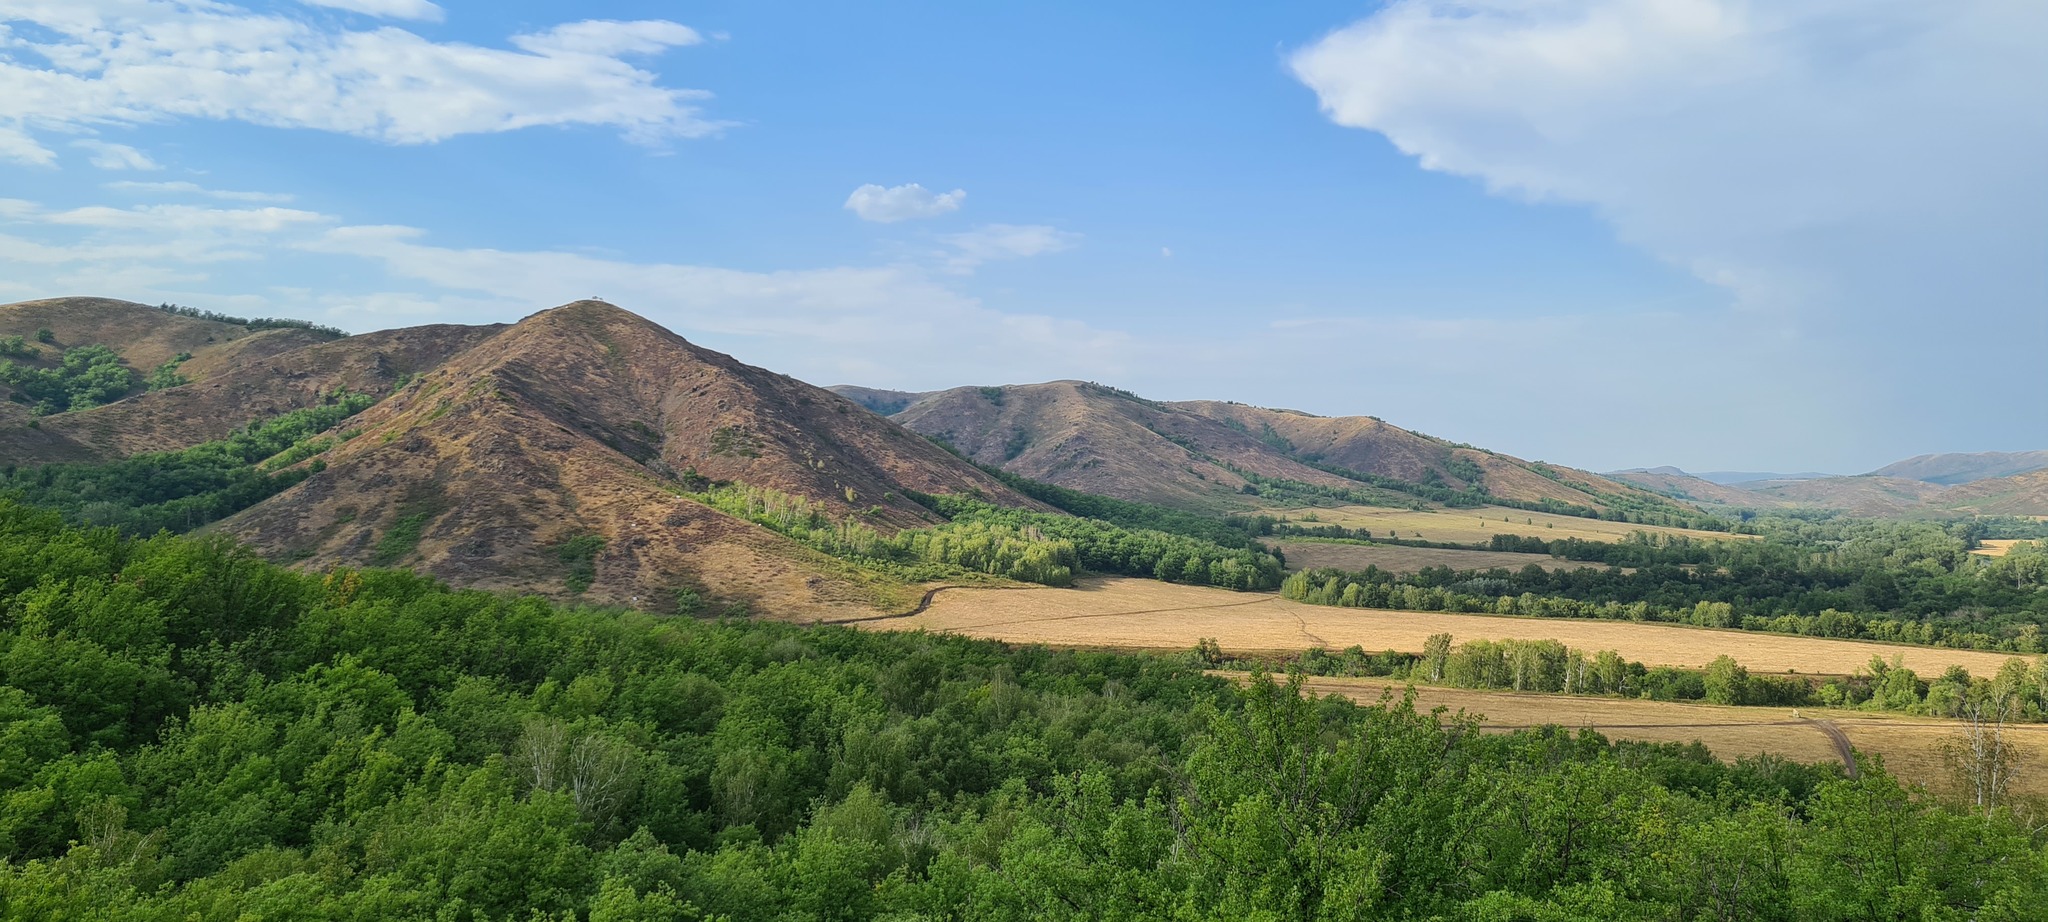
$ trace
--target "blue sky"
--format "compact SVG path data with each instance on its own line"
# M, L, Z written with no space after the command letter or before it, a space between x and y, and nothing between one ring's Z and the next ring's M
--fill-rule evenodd
M429 3L424 0L181 3L170 0L0 1L0 301L81 293L322 320L355 331L420 323L506 321L575 297L602 296L739 358L812 381L913 389L1086 377L1165 399L1220 398L1334 414L1371 414L1433 434L1575 466L1862 470L1920 451L2048 448L2048 401L2039 400L2048 311L2048 7L1983 0L1934 5L1877 0L1507 0L1262 4Z

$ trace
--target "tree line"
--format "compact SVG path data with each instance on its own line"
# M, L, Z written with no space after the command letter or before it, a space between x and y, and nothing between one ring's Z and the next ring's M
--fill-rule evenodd
M1708 541L1640 535L1612 545L1570 540L1542 544L1558 556L1607 562L1611 567L1460 570L1439 566L1401 575L1373 568L1354 573L1326 570L1294 574L1282 588L1288 597L1313 603L1353 607L1655 621L1772 632L2033 653L2048 652L2042 626L2048 622L2048 552L2031 543L1993 560L1969 553L1975 541L1967 524L1864 522L1772 529L1762 540ZM1488 546L1502 550L1533 550L1537 543L1513 536L1497 536Z
M2048 851L2022 814L1939 799L1903 786L1875 764L1851 781L1836 768L1759 757L1725 764L1697 745L1622 743L1556 729L1482 735L1473 720L1420 714L1403 699L1364 708L1261 674L1239 689L1184 658L1053 651L924 634L806 628L768 621L668 619L449 589L402 571L286 571L223 542L64 527L55 515L0 501L0 903L13 918L134 922L221 918L506 920L1287 918L1291 919L1658 920L2031 919L2048 898Z
M220 519L267 499L317 472L323 463L315 457L331 448L343 435L322 435L373 403L373 397L341 391L326 397L323 405L294 411L237 429L225 438L174 451L146 453L111 462L70 462L0 467L0 494L58 511L74 523L111 526L129 534L146 535L160 530L181 533ZM313 457L313 465L290 467Z
M947 520L942 524L885 534L851 517L834 517L825 504L751 484L705 484L687 496L732 515L760 524L828 554L889 569L900 578L919 582L973 572L1053 586L1067 586L1082 572L1127 575L1238 590L1272 589L1280 585L1283 561L1262 549L1224 546L1206 539L1151 529L1127 528L1097 519L1003 508L969 496L914 494L910 497Z

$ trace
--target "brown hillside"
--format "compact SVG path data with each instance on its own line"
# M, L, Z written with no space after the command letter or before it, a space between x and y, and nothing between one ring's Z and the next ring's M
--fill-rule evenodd
M416 374L435 367L503 330L504 326L435 325L372 333L285 349L312 334L295 330L273 330L235 337L198 352L179 369L192 383L164 390L142 393L102 407L44 417L35 429L0 422L0 458L36 462L104 459L151 451L172 450L226 436L232 429L321 402L323 396L342 389L380 395L388 392L403 374ZM136 307L175 332L186 323L207 323Z
M1092 384L1072 380L986 388L962 387L926 396L893 418L913 431L944 439L975 460L1037 480L1096 494L1181 507L1209 508L1243 503L1245 481L1230 466L1264 476L1339 486L1359 486L1284 457L1250 435L1210 419Z
M1575 469L1535 463L1487 451L1463 447L1394 426L1371 417L1321 417L1295 411L1268 409L1217 401L1192 401L1169 404L1174 408L1222 421L1274 442L1292 446L1289 455L1356 472L1418 483L1433 475L1455 489L1469 485L1456 462L1468 462L1482 471L1480 479L1490 494L1519 502L1553 501L1599 509L1608 507L1607 495L1659 500L1647 491Z
M840 515L888 528L932 521L903 491L979 492L1000 503L1038 507L944 450L837 395L700 348L639 317L600 302L580 302L531 316L426 374L352 422L362 433L326 455L327 468L306 482L217 526L268 553L317 565L385 563L409 566L469 586L562 593L565 568L555 549L579 534L603 538L590 598L662 608L683 585L758 603L779 614L821 614L899 603L899 593L768 531L675 495L675 473L687 471L808 496Z
M261 333L239 325L179 316L136 303L102 298L71 297L47 299L0 305L0 336L22 335L34 344L37 331L48 328L54 335L54 343L39 345L48 360L54 360L63 349L94 344L105 346L121 356L127 365L145 374L182 353L191 353L196 359L203 353ZM274 331L313 336L305 331Z
M1833 509L1859 516L1892 516L1913 510L1950 488L1915 480L1867 476L1833 477L1791 481L1768 481L1745 485L1749 491L1789 504Z
M1929 499L1928 505L1942 510L1987 515L2048 516L2048 470L2035 470L2010 476L1975 481L1949 488Z

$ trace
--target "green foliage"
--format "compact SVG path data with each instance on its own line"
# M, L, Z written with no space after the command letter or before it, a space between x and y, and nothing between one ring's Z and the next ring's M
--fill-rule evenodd
M260 919L1077 919L2028 919L2048 896L2048 855L2008 813L1958 810L1903 788L1875 764L1852 782L1835 770L1762 759L1724 765L1699 746L1620 744L1555 729L1482 735L1473 719L1419 714L1403 699L1363 708L1258 674L1240 691L1179 659L1026 649L933 635L653 617L447 590L405 572L290 573L217 541L126 539L0 501L0 902L11 919Z
M217 322L243 326L253 331L272 329L297 329L309 331L328 339L339 339L350 335L340 329L301 320L286 318L241 318L185 306L165 303L155 306L157 310L176 315Z
M18 357L33 358L40 355L40 350L36 347L28 344L25 338L20 335L0 337L0 357Z
M2033 653L2048 652L2048 550L2025 544L1999 560L1973 556L1974 526L1968 523L1757 520L1764 540L1708 541L1635 535L1616 543L1495 536L1488 548L1610 563L1610 569L1525 567L1518 570L1455 571L1438 566L1410 574L1322 571L1296 575L1288 596L1315 603L1371 608L1456 611L1530 616L1647 620L1784 633ZM1332 533L1333 525L1312 529L1273 527L1274 533Z
M178 373L179 365L191 358L191 353L182 353L160 366L151 374L146 383L148 391L155 391L183 385L190 382Z
M555 549L556 558L566 567L565 585L571 592L580 594L589 588L595 577L595 563L597 555L607 543L601 535L583 534L570 537L559 543Z
M11 360L0 360L0 383L11 389L11 400L32 406L37 416L87 409L120 399L136 389L140 378L111 350L97 344L66 349L57 367L45 369L17 363Z
M414 554L422 537L425 526L432 516L426 512L416 512L400 516L380 538L374 548L371 560L375 565L386 566L394 564Z
M735 426L723 426L713 431L709 445L710 451L714 454L751 458L760 457L760 451L764 444L759 436L747 428Z
M331 396L329 404L297 411L234 431L227 438L172 452L149 453L107 463L67 463L0 468L0 494L10 493L25 502L57 510L74 522L115 527L130 534L146 534L161 530L184 532L247 508L311 476L322 461L285 471L281 462L295 463L326 449L330 441L314 437L370 405L370 397L344 393Z
M51 344L55 342L55 333L50 329L45 327L38 330L35 337L38 343Z

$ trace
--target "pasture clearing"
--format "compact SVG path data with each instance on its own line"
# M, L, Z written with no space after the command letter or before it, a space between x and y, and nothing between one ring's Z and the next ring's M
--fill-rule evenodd
M1456 570L1481 570L1495 568L1518 570L1531 564L1550 570L1564 570L1606 567L1601 563L1565 560L1544 554L1409 547L1394 545L1367 545L1291 539L1274 542L1283 551L1290 571L1328 567L1349 571L1360 571L1374 565L1385 571L1402 574L1415 573L1427 567L1446 566Z
M1842 761L1826 725L1835 726L1858 752L1882 756L1888 770L1905 780L1940 790L1950 785L1949 775L1941 755L1941 745L1961 729L1957 721L1858 711L1805 708L1766 708L1474 690L1417 685L1417 710L1441 707L1485 716L1485 727L1498 732L1545 725L1595 729L1610 738L1664 742L1700 742L1724 760L1769 753L1800 762ZM2017 724L2006 729L2029 770L2015 773L2015 793L2048 797L2048 741L2048 724ZM1383 679L1310 677L1305 684L1316 695L1338 695L1369 705L1389 690L1398 699L1405 685Z
M1285 515L1298 523L1339 525L1349 528L1365 528L1375 536L1393 535L1430 541L1462 544L1485 543L1495 534L1511 534L1550 540L1576 538L1589 541L1616 542L1639 530L1653 534L1716 540L1743 539L1751 537L1715 532L1573 517L1490 506L1468 509L1449 509L1418 511L1367 506L1341 506L1329 508L1274 510L1275 515Z
M1950 664L1965 666L1973 675L1991 675L2010 657L2005 654L1631 622L1535 618L1341 608L1292 602L1272 593L1245 593L1122 577L1082 579L1074 589L961 587L941 591L916 615L861 621L865 629L928 630L1056 647L1186 651L1203 638L1215 638L1226 654L1285 655L1319 646L1338 651L1356 644L1369 651L1419 652L1426 637L1443 631L1459 643L1477 639L1554 639L1584 651L1614 650L1625 658L1655 665L1701 668L1720 654L1729 654L1753 673L1850 674L1877 656L1901 656L1905 665L1924 676L1937 676Z

